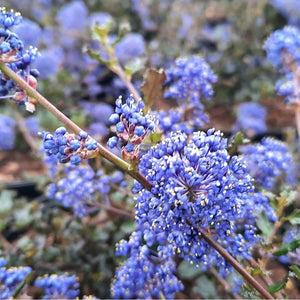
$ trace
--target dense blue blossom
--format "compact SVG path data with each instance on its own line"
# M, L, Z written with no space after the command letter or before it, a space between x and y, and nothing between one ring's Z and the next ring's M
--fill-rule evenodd
M281 181L292 184L295 183L295 179L293 169L293 159L291 155L288 151L288 147L285 143L272 138L263 138L260 143L243 146L240 150L243 155L245 160L247 163L247 168L251 175L255 180L255 186L259 188L259 187L263 187L267 189L273 189L276 184Z
M41 135L43 138L43 146L44 150L47 155L55 155L61 163L65 163L70 161L75 165L79 164L82 159L88 158L96 155L98 146L97 147L97 142L90 138L87 133L82 131L77 136L74 134L68 133L64 127L59 127L56 131L54 135L49 132L41 131Z
M181 133L174 133L143 156L139 166L141 173L153 184L152 193L143 188L140 184L136 182L135 191L139 191L136 207L136 223L143 227L145 241L149 247L156 243L163 244L167 243L170 251L198 264L203 263L206 267L213 264L220 266L220 272L225 274L228 266L225 261L200 238L202 230L209 228L219 242L233 255L237 255L248 258L250 254L250 245L241 234L235 234L235 222L244 219L247 208L251 201L249 195L253 190L250 177L246 171L246 166L243 160L237 157L230 157L227 151L227 142L219 131L211 129L207 132L195 132L189 142L186 135ZM256 241L255 231L252 224L248 224L247 237L250 242Z
M15 120L12 118L8 116L4 115L0 115L0 134L1 138L0 143L0 150L4 150L11 149L14 147L15 135Z
M257 134L262 134L266 131L267 127L265 122L266 118L267 112L266 108L261 105L257 103L251 102L247 102L240 104L237 110L237 118L236 122L233 127L233 132L241 131L246 133L249 138Z
M295 61L298 65L300 61L300 32L297 27L289 26L285 26L283 29L277 30L269 36L265 43L264 48L267 52L267 56L270 61L274 66L275 68L279 68L286 72L287 71L293 71L295 68Z
M171 98L176 100L179 107L177 109L182 116L180 123L182 123L180 130L190 133L204 124L209 121L208 117L203 112L204 108L203 104L199 101L205 98L209 100L213 94L212 83L216 82L217 78L214 74L205 60L197 56L192 56L188 58L180 58L175 61L175 65L166 71L167 78L165 84L167 84L168 88L164 95L167 98ZM162 127L165 127L163 120L158 123L162 123ZM170 115L173 114L170 110Z
M102 171L95 172L92 168L87 165L85 166L67 166L60 171L61 179L57 182L49 185L47 191L47 196L62 204L65 207L72 209L75 217L83 218L87 214L99 209L96 203L100 196L102 200L109 205L108 195L111 189L110 183L117 184L122 187L126 185L121 172L117 171L109 175L105 175ZM45 162L47 163L51 177L53 177L58 171L56 161L52 159L46 158Z
M115 113L111 114L109 119L110 123L115 125L116 131L118 138L114 137L110 138L107 143L110 148L117 146L118 140L126 144L122 149L122 154L123 158L132 160L132 162L137 162L139 158L139 153L140 147L146 135L155 128L155 124L153 120L153 117L148 114L144 115L143 110L144 106L144 102L140 99L137 103L131 95L123 105L121 96L115 102L116 104Z
M117 255L130 255L126 262L117 269L115 278L112 283L111 292L113 298L118 299L124 298L129 299L135 298L142 299L157 299L163 297L167 299L174 299L174 293L183 289L183 285L177 278L175 275L176 271L176 266L170 255L168 255L162 251L156 253L145 245L141 245L141 240L142 236L140 232L134 232L131 236L128 242L123 240L117 245Z
M145 43L144 39L140 34L136 33L131 33L126 35L125 35L120 42L116 44L115 49L115 54L118 59L122 64L126 64L127 63L131 60L137 57L145 54Z
M14 292L19 286L21 282L25 280L26 276L31 272L31 268L29 267L12 267L8 268L4 266L8 263L6 262L5 258L0 258L0 299L7 299L12 297Z
M214 74L209 66L205 61L205 60L197 56L192 56L188 58L180 58L175 61L175 66L170 68L166 70L167 79L165 83L169 84L169 88L165 93L165 98L173 98L177 100L179 104L185 103L187 102L191 104L198 103L201 99L205 98L208 100L212 97L213 93L212 84L216 82L217 78Z
M88 9L84 2L80 0L75 0L71 2L64 5L58 12L56 18L57 22L60 24L63 29L67 31L78 30L82 30L84 27L86 23L88 15Z
M47 275L43 277L39 278L35 280L34 285L43 288L45 293L43 299L75 299L79 294L79 284L76 277L73 275L61 275L59 276L55 274L53 275Z

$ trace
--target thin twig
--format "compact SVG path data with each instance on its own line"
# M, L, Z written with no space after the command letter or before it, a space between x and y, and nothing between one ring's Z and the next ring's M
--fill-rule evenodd
M232 293L231 291L231 287L229 283L225 280L219 276L219 275L216 269L214 268L210 268L210 272L213 274L223 287L224 287L225 291L230 292L234 298L235 299L241 299L241 296L235 293Z
M274 297L256 280L227 252L224 248L215 241L212 238L209 234L203 231L201 231L201 235L205 241L215 249L224 257L226 261L230 263L236 271L244 277L257 291L261 293L262 296L266 299L274 299Z
M26 93L30 97L35 99L48 110L50 111L60 120L75 133L79 133L82 129L59 110L37 91L26 83L24 79L3 63L0 63L0 70L17 83ZM99 143L97 143L99 154L111 162L116 166L128 174L139 182L147 189L150 191L152 186L146 179L142 174L135 170L131 169L129 164L108 150L102 145Z
M20 114L15 110L14 113L14 117L17 122L17 125L19 130L22 134L24 139L33 152L36 153L40 150L39 149L35 141L35 140L29 132L29 131L25 125L23 120Z

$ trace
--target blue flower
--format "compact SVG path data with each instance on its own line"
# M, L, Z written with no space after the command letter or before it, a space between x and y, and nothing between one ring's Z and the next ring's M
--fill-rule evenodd
M12 10L8 12L5 7L1 7L0 10L0 25L1 23L4 27L6 29L15 25L17 25L21 23L22 21L22 17L20 13L19 12L15 12Z
M197 56L192 56L188 58L180 58L175 61L175 66L168 69L166 72L167 77L166 84L169 84L169 87L165 95L166 98L173 98L177 100L181 104L187 102L191 104L198 103L201 99L205 98L208 100L212 97L213 93L212 84L216 82L217 78L214 74L209 66L205 61L205 60Z
M110 148L117 146L119 140L126 144L124 146L122 149L122 155L124 159L130 159L132 162L137 163L139 158L139 149L146 135L155 129L155 124L153 120L153 116L148 114L144 115L143 110L144 106L144 102L141 100L136 102L132 96L128 97L125 102L124 105L120 96L115 103L116 104L115 111L109 118L110 123L115 125L116 133L118 138L114 137L110 138L107 143Z
M270 61L274 66L275 68L279 68L285 72L291 71L295 62L299 65L300 59L300 32L297 27L289 26L285 26L283 29L277 30L269 36L265 43L264 48L267 52L267 56Z
M59 276L55 274L53 275L47 275L43 277L39 278L35 280L34 285L43 288L45 292L43 299L75 299L79 294L79 284L76 277L73 275L61 275Z
M238 117L233 127L233 132L241 131L246 132L247 136L251 137L257 134L262 134L266 131L267 127L265 122L266 120L267 111L265 107L257 103L251 102L246 102L240 104L237 110L237 115Z
M8 268L4 266L7 264L6 259L2 258L1 257L0 266L0 287L1 285L0 294L0 299L5 299L12 298L15 291L19 286L25 279L26 277L32 270L30 267L12 267Z
M22 22L22 18L20 14L13 11L7 12L5 8L1 7L0 10L0 24L5 28L0 28L0 55L3 62L25 80L26 80L31 87L35 89L37 85L36 78L39 74L37 70L31 70L30 64L31 65L39 55L39 53L36 48L29 47L27 51L24 51L24 46L23 42L17 34L10 31L8 28L21 23ZM0 73L0 92L1 98L7 98L15 100L19 104L25 104L28 111L33 112L35 109L36 102L31 99L22 89L22 88L4 74Z
M267 189L273 189L275 185L279 183L278 179L286 183L293 184L296 182L294 173L293 168L293 158L289 152L286 144L273 138L263 138L260 143L245 146L241 147L240 151L243 155L244 158L247 163L247 168L252 177L255 179L255 186L259 188L263 187Z
M64 127L60 127L55 130L55 136L49 132L44 131L40 133L43 139L43 147L46 154L50 156L55 154L61 163L66 163L70 161L73 164L78 165L82 159L93 157L98 151L97 142L90 138L86 132L82 131L77 135L68 133Z
M175 61L175 66L170 68L166 71L167 78L165 83L168 87L166 92L164 94L165 98L171 98L177 101L178 107L176 110L176 118L181 115L180 121L175 123L172 119L175 115L173 111L169 111L171 127L173 127L172 124L178 124L177 128L172 128L172 130L180 130L188 134L189 134L196 130L205 123L209 122L209 118L203 113L204 107L200 101L206 98L208 101L213 95L212 83L216 82L217 78L205 60L197 56L192 56L188 58L180 58ZM162 129L166 128L166 114L162 114L158 113L157 116Z
M75 30L82 30L86 24L87 20L88 9L84 2L79 0L76 0L64 5L58 12L56 16L57 21L63 29L68 31Z
M122 64L126 64L127 63L131 60L145 54L145 43L144 39L140 34L136 33L130 33L126 35L125 35L120 42L116 44L115 49L115 54L117 58Z
M121 241L117 246L117 251L118 255L130 255L126 262L117 269L115 278L112 283L111 292L113 298L118 299L122 298L131 299L133 298L144 299L162 298L162 294L166 299L174 299L175 293L183 289L183 285L182 284L175 275L176 270L176 266L171 256L164 252L163 250L158 253L156 253L145 245L141 245L141 232L134 232L128 241ZM123 251L119 248L124 248Z
M1 138L0 145L0 150L6 150L13 149L14 145L15 137L15 120L12 118L8 116L4 115L0 115L0 134Z

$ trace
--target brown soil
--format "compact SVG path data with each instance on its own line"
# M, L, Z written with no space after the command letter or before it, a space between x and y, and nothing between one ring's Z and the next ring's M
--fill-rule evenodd
M266 120L267 126L269 131L277 131L282 132L285 128L290 127L295 128L295 116L293 108L288 107L283 103L283 98L279 97L273 98L267 98L263 99L260 103L267 108L267 116ZM232 106L228 105L226 106L220 105L216 105L212 107L207 110L211 121L207 126L212 127L225 131L231 131L236 119L235 112L238 105L238 104Z
M35 176L45 174L45 167L43 163L36 157L28 153L14 150L15 151L0 151L0 181L8 182L18 180L23 180L31 176Z

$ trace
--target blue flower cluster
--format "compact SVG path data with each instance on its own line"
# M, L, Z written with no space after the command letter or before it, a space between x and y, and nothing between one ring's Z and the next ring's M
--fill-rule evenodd
M140 147L146 135L155 128L155 124L153 120L152 116L143 114L144 103L141 99L139 102L135 102L134 98L132 97L127 98L125 103L123 104L121 96L115 102L116 106L115 111L109 118L110 123L115 125L116 132L117 136L112 137L108 140L107 145L111 148L116 147L119 141L125 143L126 145L122 147L122 157L125 159L130 159L132 162L137 163L139 159L139 153Z
M40 55L36 48L31 47L25 52L23 42L18 35L10 31L9 28L16 25L20 24L22 20L21 14L13 11L8 12L3 6L0 10L0 24L4 27L0 29L0 61L7 64L12 69L25 79L33 88L36 88L36 77L38 77L39 73L36 69L31 69L30 66L36 59ZM28 111L33 112L35 108L36 103L34 99L28 98L26 94L13 81L3 74L0 74L0 96L3 98L11 98L21 104L25 104Z
M0 258L0 299L8 299L12 297L14 292L19 286L21 282L25 280L26 276L32 271L30 267L13 267L7 268L5 267L7 263L5 259L4 258Z
M63 169L62 172L64 175L57 183L53 183L48 186L47 192L47 196L62 204L65 208L72 208L75 217L83 218L88 214L100 208L97 205L97 201L101 196L101 200L108 205L110 205L108 195L111 189L110 183L118 184L118 186L124 187L126 183L123 178L123 175L119 170L109 175L105 175L100 169L97 173L90 167L88 165L84 166L77 166L77 167L70 165ZM55 161L46 159L46 163L49 165L52 177L57 171Z
M165 98L174 98L180 104L187 103L191 105L199 105L199 101L204 98L208 100L212 97L213 93L212 84L216 82L217 78L212 71L209 65L205 61L205 60L197 56L191 56L188 58L178 58L175 62L175 66L168 69L166 71L167 78L165 84L169 85L168 89L165 93Z
M92 157L96 155L98 151L97 142L89 137L87 133L83 131L77 136L74 134L66 132L68 131L63 127L56 128L55 135L54 135L49 132L42 131L41 134L43 138L43 146L44 150L47 155L55 155L61 163L65 163L70 161L72 164L77 165L84 159Z
M4 115L0 115L0 134L1 138L0 145L0 150L8 150L13 148L14 147L15 135L15 120L12 118L8 116Z
M296 181L293 169L293 159L286 144L273 138L263 138L260 143L248 145L241 147L240 151L243 155L244 158L247 163L247 168L252 177L255 179L255 187L260 188L273 189L282 179L284 183L294 184Z
M173 255L178 254L189 261L198 265L202 263L206 267L213 265L220 267L220 273L225 274L230 267L205 241L201 240L201 230L209 229L216 239L234 256L249 258L251 248L250 243L257 240L252 220L250 224L244 223L245 237L237 233L235 223L246 218L245 213L250 211L248 206L252 203L249 194L253 192L252 179L247 173L245 162L237 156L230 158L227 149L227 140L223 138L221 132L211 129L206 132L195 132L190 140L185 134L178 132L172 134L142 157L139 168L142 173L153 185L152 194L136 182L135 189L138 194L136 202L136 222L143 230L145 240L148 246L152 246L156 244L165 245Z
M188 58L180 58L175 61L175 66L167 69L166 73L167 77L165 84L169 86L164 95L167 98L171 98L177 100L178 108L176 109L179 113L174 113L173 111L169 111L169 124L176 125L172 120L175 114L177 117L181 114L180 122L176 127L180 126L180 130L189 134L210 120L208 118L203 112L204 108L203 104L199 101L205 98L208 100L212 97L213 93L212 84L218 80L205 60L197 56L192 56ZM158 113L159 125L163 131L167 132L167 128L170 127L175 130L174 126L166 126L166 116Z
M258 134L262 134L266 131L267 127L265 121L267 113L266 108L261 105L257 103L251 102L246 102L240 104L237 110L237 118L236 122L233 127L234 132L240 131L245 132L248 137L252 137Z
M277 30L273 33L270 36L266 41L263 48L267 51L267 56L270 61L274 66L276 68L281 68L284 72L291 71L295 68L295 63L299 65L300 59L300 32L297 27L289 26L285 26L283 29Z
M116 44L115 49L115 54L118 59L120 63L125 64L129 62L131 60L145 54L145 42L143 36L137 33L129 33L122 38L120 42Z
M300 60L300 32L298 28L293 26L287 26L282 29L275 31L268 39L265 44L264 48L267 52L268 58L273 64L276 68L280 68L283 73L285 73L285 77L278 81L276 85L276 89L279 95L284 95L286 104L293 104L299 106L300 86L298 72Z
M75 299L79 294L79 284L76 277L73 275L61 275L59 276L55 274L53 275L47 275L43 277L39 278L35 280L34 285L43 288L45 292L43 299Z
M142 236L141 232L133 232L128 242L123 239L117 246L117 255L130 255L126 262L117 269L115 278L112 283L111 292L112 297L116 299L122 299L120 298L131 299L135 298L142 299L159 299L163 298L170 299L174 299L174 293L183 289L183 285L177 278L175 275L176 271L176 265L171 256L161 251L157 253L145 245L141 243Z

